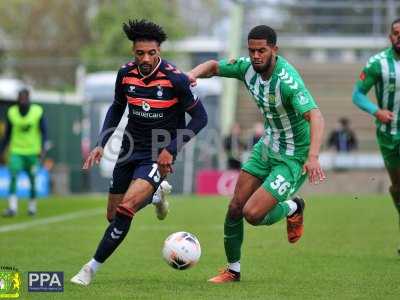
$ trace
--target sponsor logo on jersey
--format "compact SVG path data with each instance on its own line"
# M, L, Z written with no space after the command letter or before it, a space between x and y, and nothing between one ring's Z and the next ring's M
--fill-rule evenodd
M129 86L129 92L133 93L134 91L135 93L135 86L131 86L133 85Z
M142 109L147 112L148 111L152 108L151 107L146 101L142 101Z
M159 119L163 118L164 114L162 113L157 113L147 112L139 111L134 109L130 112L133 114L144 118L153 119Z

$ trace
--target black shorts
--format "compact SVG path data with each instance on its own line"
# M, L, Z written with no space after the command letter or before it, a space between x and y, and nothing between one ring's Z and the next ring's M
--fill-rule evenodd
M158 166L157 162L152 159L151 153L134 153L130 158L124 159L120 161L120 158L114 167L112 179L110 184L109 193L116 194L123 194L127 191L132 180L140 178L147 181L152 184L156 191L159 186L162 180L160 174L158 170ZM122 151L118 158L122 157Z

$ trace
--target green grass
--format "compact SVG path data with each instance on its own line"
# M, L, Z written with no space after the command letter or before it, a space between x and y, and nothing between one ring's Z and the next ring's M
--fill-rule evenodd
M225 262L223 247L223 222L228 201L224 198L191 196L187 197L170 197L171 211L167 219L161 222L156 219L152 207L146 208L135 217L130 233L117 251L101 268L92 284L86 288L70 284L69 280L93 254L107 225L104 213L46 225L39 225L16 231L0 233L0 266L14 266L24 273L22 299L223 299L400 299L400 258L395 254L399 236L395 211L389 197L369 196L355 198L347 196L315 197L307 199L305 234L298 244L290 245L286 239L285 221L270 227L256 227L246 226L242 262L242 282L216 286L206 282ZM161 248L163 241L170 233L184 230L198 235L203 251L199 264L191 270L177 271L169 267L161 258ZM40 201L39 214L34 220L95 208L106 208L106 197L67 197ZM27 293L27 271L64 271L65 279L64 293ZM0 219L0 226L32 221L31 217L25 216L27 202L21 201L20 215L12 219ZM6 206L6 201L0 201L0 210Z

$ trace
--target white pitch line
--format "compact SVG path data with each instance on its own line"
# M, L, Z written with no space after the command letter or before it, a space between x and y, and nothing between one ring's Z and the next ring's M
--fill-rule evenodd
M45 225L53 223L63 222L69 220L76 219L89 216L97 215L101 213L105 213L104 208L97 208L95 209L85 210L83 211L66 214L41 219L37 220L20 223L16 224L0 226L0 233L2 233L14 231L21 230L35 226L41 225Z

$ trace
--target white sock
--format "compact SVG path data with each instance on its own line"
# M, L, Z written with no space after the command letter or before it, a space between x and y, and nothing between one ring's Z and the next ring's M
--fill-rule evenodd
M18 199L16 195L15 194L11 194L13 195L10 195L8 201L9 205L9 209L10 209L16 212L18 208Z
M240 272L240 261L239 261L232 263L228 263L228 269L229 269L236 272Z
M99 268L102 264L103 263L98 262L93 258L87 263L93 271L95 274Z
M28 203L28 210L32 212L36 212L37 208L37 204L36 199L30 199Z
M288 216L290 216L294 214L297 209L297 203L292 200L286 200L288 201L284 201L288 204L290 210Z

